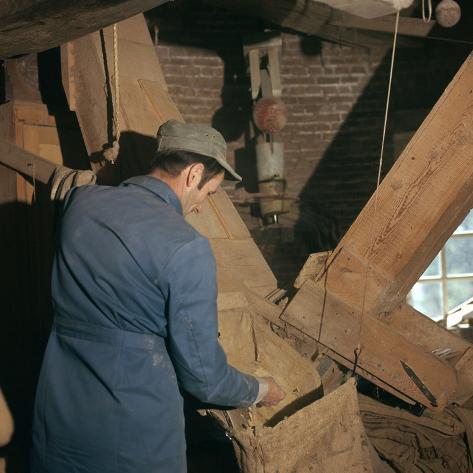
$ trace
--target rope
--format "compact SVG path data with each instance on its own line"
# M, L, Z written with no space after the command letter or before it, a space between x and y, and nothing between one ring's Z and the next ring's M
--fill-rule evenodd
M121 132L119 117L120 91L119 84L118 52L118 41L117 26L116 22L113 26L113 48L114 70L114 85L115 93L112 97L113 102L112 106L113 110L114 132L114 140L111 147L107 148L104 152L104 158L108 161L114 164L117 159L119 152L119 143Z
M390 68L384 120L378 170L377 181L375 193L374 210L371 222L370 235L371 235L370 254L372 253L374 246L375 240L373 237L374 233L373 228L377 213L378 193L380 184L383 161L387 122L390 101L392 81L394 63L398 33L399 17L399 11L397 11L395 23L395 29L393 39L393 43ZM359 360L362 350L361 340L362 334L365 311L365 305L367 288L368 274L371 269L369 259L365 273L363 295L358 337L358 344L354 351L355 360L352 375L354 375L358 366Z
M425 0L422 0L422 18L425 23L430 23L432 16L432 0L427 0L428 6L428 16L426 16L425 7Z

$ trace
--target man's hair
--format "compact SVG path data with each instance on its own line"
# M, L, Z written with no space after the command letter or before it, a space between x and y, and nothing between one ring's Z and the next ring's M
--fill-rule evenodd
M211 179L225 170L215 159L192 152L181 150L165 150L156 152L150 166L150 171L159 170L167 174L172 177L176 177L188 166L196 163L200 163L204 165L204 170L201 181L198 186L199 190Z

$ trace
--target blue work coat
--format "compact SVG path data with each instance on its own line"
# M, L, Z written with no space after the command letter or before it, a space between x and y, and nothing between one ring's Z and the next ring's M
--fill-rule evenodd
M208 241L186 222L177 196L165 183L151 176L140 176L127 180L118 187L88 186L73 189L67 196L59 229L52 278L52 290L55 318L42 366L36 397L33 428L32 473L184 473L186 469L183 404L180 387L202 401L224 406L250 406L258 395L258 380L229 366L218 340L215 263Z

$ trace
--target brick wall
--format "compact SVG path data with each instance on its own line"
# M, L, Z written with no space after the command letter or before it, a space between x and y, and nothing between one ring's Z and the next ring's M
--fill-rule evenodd
M344 47L295 33L283 32L281 67L284 101L288 107L289 121L282 134L285 150L287 196L291 199L289 212L281 217L280 225L263 227L255 204L243 205L237 203L237 207L276 274L282 287L289 288L308 253L333 248L359 212L375 188L389 69L389 50ZM196 2L186 3L177 2L155 9L149 16L150 23L159 26L158 53L171 94L187 121L210 123L223 133L229 144L229 159L244 177L244 188L249 192L257 191L255 159L250 131L251 101L247 69L242 52L242 36L263 30L269 26L254 18L237 16ZM438 98L468 53L469 48L438 43L419 42L416 47L399 47L395 69L389 128L386 143L384 172L388 170L394 159L394 140L396 133L415 130L422 119ZM241 195L228 188L235 201L241 201Z

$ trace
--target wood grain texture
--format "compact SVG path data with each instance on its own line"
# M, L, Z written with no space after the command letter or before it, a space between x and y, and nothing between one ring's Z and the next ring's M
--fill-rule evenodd
M230 284L226 281L229 281L233 284L243 284L251 289L263 297L276 288L277 285L276 280L267 263L252 238L241 240L219 239L209 240L217 262L217 277L220 291Z
M281 317L335 352L347 367L356 363L374 377L374 382L381 386L377 379L426 406L433 405L402 367L401 362L409 366L436 399L439 408L456 399L459 392L465 397L473 390L465 376L458 377L453 362L470 350L470 344L444 331L420 314L403 303L407 293L469 211L473 203L473 169L469 164L473 142L473 55L470 55L382 183L327 261L325 270L304 283ZM454 355L450 364L434 355L447 349Z
M43 51L85 35L150 9L163 3L167 0L112 0L100 1L92 0L69 2L58 0L4 0L0 6L0 58L5 58L27 53ZM141 37L133 36L138 39Z
M378 320L368 316L362 318L359 313L355 313L350 305L334 297L326 291L323 284L308 280L302 286L282 316L283 320L295 326L300 330L317 340L323 345L334 351L352 364L357 363L365 370L406 396L428 407L443 408L453 396L457 388L457 383L455 369L415 344L409 342L407 338L393 330ZM408 375L402 366L401 361L407 364L416 374L437 400L434 406ZM356 348L360 348L359 358L355 354Z
M11 143L1 140L0 141L0 163L20 173L25 176L32 178L33 174L37 180L45 184L48 183L55 169L55 165L51 162L39 156L29 152Z
M147 172L154 148L155 135L160 124L171 118L183 120L181 115L167 93L158 59L143 15L137 15L118 24L118 55L120 98L119 112L121 134L119 159L121 163L119 168L106 164L102 154L105 147L110 146L114 138L113 115L115 95L113 76L113 43L111 33L111 28L85 36L63 46L61 52L63 66L68 67L68 71L63 73L63 79L70 106L76 112L93 169L106 181L117 182L123 178Z
M388 310L405 297L410 289L472 207L473 201L473 169L470 165L473 140L473 56L470 55L382 183L377 194L372 197L338 246L358 259L369 271L368 278L377 277L383 284L370 286L370 296L365 309L371 314ZM338 282L329 284L332 291L352 283L352 273L343 270L339 262L342 258L338 255L330 262L332 275Z

